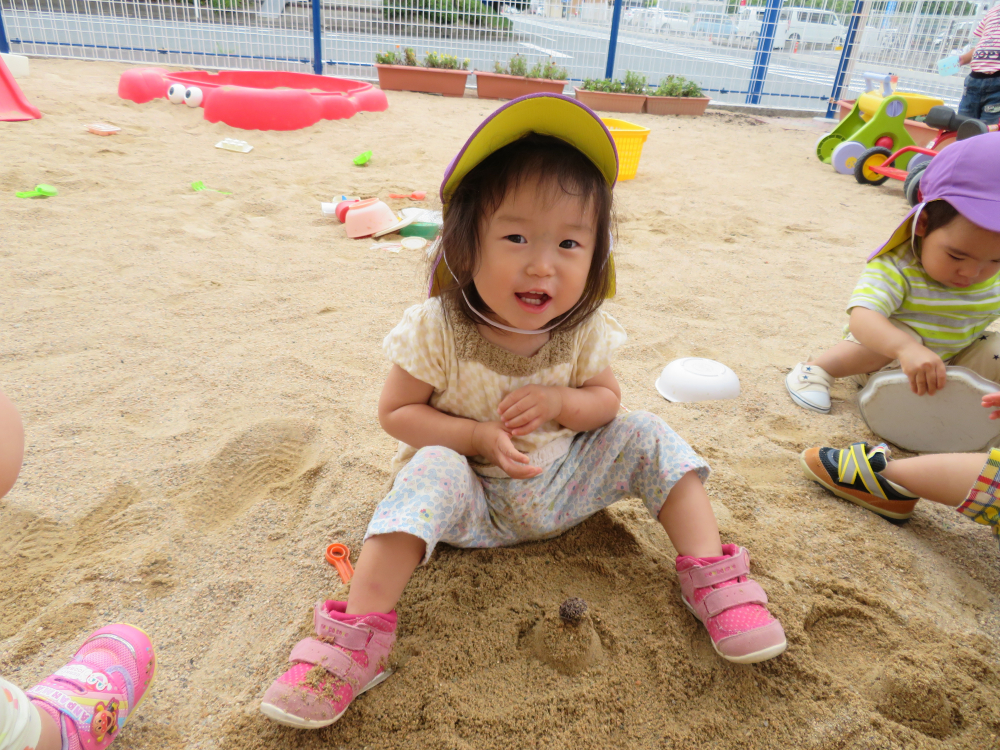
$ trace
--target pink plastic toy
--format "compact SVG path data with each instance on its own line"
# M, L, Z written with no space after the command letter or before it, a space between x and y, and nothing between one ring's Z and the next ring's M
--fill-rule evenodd
M370 236L397 223L397 218L390 208L383 202L376 199L370 199L352 205L345 216L345 228L348 238L358 238Z
M168 89L174 84L201 89L205 120L212 122L223 122L235 128L263 130L295 130L310 126L322 119L346 119L361 111L385 111L389 106L384 93L369 83L309 74L274 71L224 71L216 73L197 71L175 73L159 68L139 68L123 72L119 84L119 97L143 104L155 98L166 98Z
M41 118L42 116L39 110L28 102L3 60L0 57L0 121L21 121Z

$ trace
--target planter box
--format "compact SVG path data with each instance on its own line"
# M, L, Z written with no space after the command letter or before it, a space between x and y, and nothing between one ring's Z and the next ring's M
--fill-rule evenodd
M680 97L648 96L646 100L645 111L650 114L659 115L677 115L700 116L704 114L710 100L710 97Z
M909 119L904 120L904 128L913 140L916 145L920 147L927 147L937 136L939 131L920 122ZM842 120L851 112L856 100L838 100L838 119ZM943 143L941 147L945 145L949 145L954 141L948 140Z
M519 76L476 71L477 98L492 99L514 99L525 95L539 93L548 93L561 94L565 86L564 81L555 81L547 79L531 79Z
M587 91L574 87L575 97L581 102L592 109L611 112L634 113L642 113L647 96L643 94L612 93Z
M465 87L470 71L391 65L376 64L380 88L384 90L421 92L441 94L445 96L458 97L464 96Z

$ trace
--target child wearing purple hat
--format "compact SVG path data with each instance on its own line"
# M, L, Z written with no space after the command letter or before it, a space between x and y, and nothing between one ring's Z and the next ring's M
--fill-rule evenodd
M388 656L396 637L396 604L418 565L426 563L439 543L465 548L488 548L556 537L621 498L639 496L674 544L682 603L703 623L719 656L743 664L774 658L787 648L782 625L768 613L765 591L749 577L749 555L743 547L722 542L705 486L708 465L657 416L637 411L619 417L620 389L610 362L627 337L621 327L600 305L616 292L611 237L614 224L612 191L619 167L615 145L602 120L579 102L559 95L532 95L506 103L481 124L446 171L441 193L445 221L430 273L430 298L408 309L382 345L392 364L379 403L380 424L400 442L393 485L369 524L347 601L321 601L314 610L316 637L303 640L290 653L291 664L264 694L260 710L273 720L299 728L319 728L336 722L356 696L389 677Z
M829 388L836 378L850 377L863 386L872 372L899 367L907 374L913 393L932 395L946 384L945 364L966 367L995 382L1000 382L1000 335L985 329L1000 316L1000 145L1000 133L993 132L955 143L933 158L921 180L923 199L906 217L887 242L871 256L846 308L850 317L843 340L814 359L796 365L784 381L793 402L814 412L830 412Z

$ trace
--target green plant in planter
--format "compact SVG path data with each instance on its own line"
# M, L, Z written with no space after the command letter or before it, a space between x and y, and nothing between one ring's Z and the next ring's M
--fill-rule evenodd
M415 52L412 48L406 48L401 55L398 51L391 50L387 52L376 52L375 57L376 64L417 66L417 60Z
M538 62L526 73L526 77L534 79L561 80L566 80L568 76L568 71L564 68L560 68L551 60L546 63Z
M623 93L624 89L621 82L610 79L585 79L582 90L609 93Z
M522 77L526 76L528 69L527 60L518 54L517 54L508 61L507 71L509 75Z
M646 77L628 70L623 81L617 81L610 79L585 79L583 87L584 90L611 93L646 94Z
M661 80L657 88L649 93L652 96L685 97L701 97L704 95L699 85L693 81L677 76L670 75Z
M647 86L647 77L627 70L622 85L625 93L634 94L645 94Z
M435 52L429 52L424 59L424 67L451 70L463 70L468 69L469 59L465 59L460 62L456 56L447 54L439 55Z

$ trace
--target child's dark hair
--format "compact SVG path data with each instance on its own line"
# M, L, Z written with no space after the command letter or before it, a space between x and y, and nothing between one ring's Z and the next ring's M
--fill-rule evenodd
M939 199L928 203L922 211L927 218L927 224L922 238L914 237L912 244L913 251L917 258L921 258L922 240L933 232L950 224L960 213L947 200Z
M455 282L441 291L443 299L454 303L471 322L480 322L470 308L474 306L483 316L491 312L477 291L473 279L480 262L482 222L496 213L506 196L531 180L537 180L541 188L560 189L564 194L581 199L591 210L595 223L595 248L583 295L575 307L556 320L554 330L571 329L584 321L598 309L614 285L613 265L609 262L614 224L612 189L599 168L583 153L565 141L551 136L531 133L491 154L464 177L449 200L444 219L440 255L444 253Z

